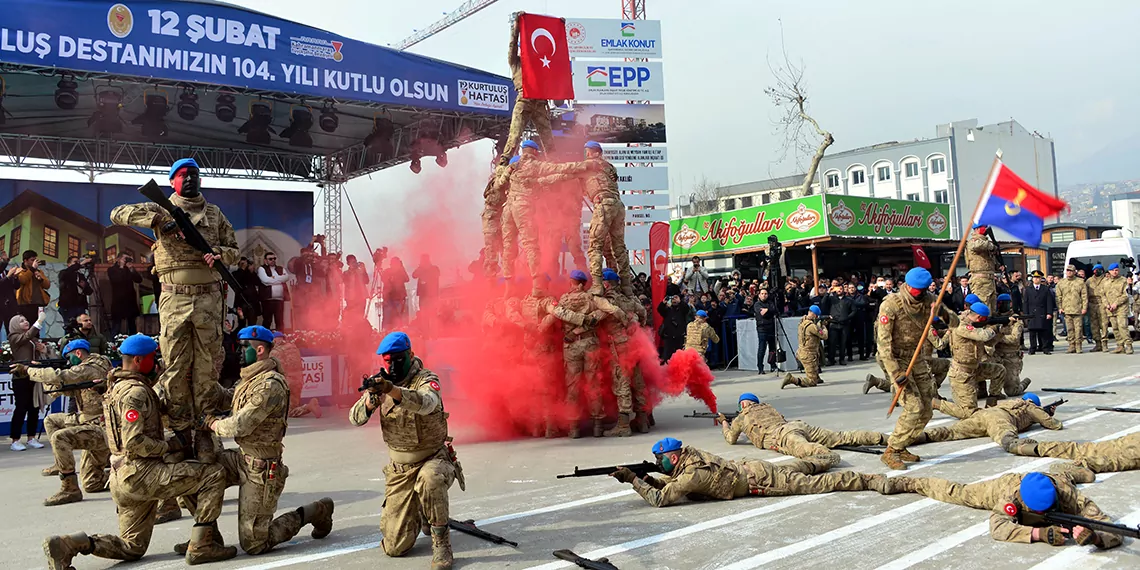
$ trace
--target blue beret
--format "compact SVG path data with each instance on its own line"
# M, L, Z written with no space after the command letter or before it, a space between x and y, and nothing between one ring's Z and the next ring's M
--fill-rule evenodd
M90 353L91 349L89 342L83 338L71 341L65 345L63 352L65 356L75 350L84 350Z
M513 155L509 161L510 166L511 165L515 164L520 161L520 156L518 155Z
M1020 487L1020 495L1025 506L1031 510L1041 512L1049 510L1056 503L1056 489L1054 483L1044 474L1036 472L1027 473L1021 480Z
M818 316L822 314L822 312L819 306L817 305L812 305L809 307L809 311L814 314Z
M584 272L580 270L573 270L570 274L571 279L576 281L587 282L589 281L589 276Z
M1120 268L1118 263L1113 263L1108 266L1108 270L1112 270Z
M933 281L931 274L925 268L915 267L908 271L905 276L905 281L907 285L915 289L924 289L930 286Z
M708 317L708 313L704 310L699 310L695 313L697 317L707 318Z
M589 141L585 143L584 147L588 149L602 150L601 146L598 142L594 141Z
M620 277L613 269L608 268L603 271L602 276L603 281L620 281Z
M654 444L652 450L654 454L662 454L678 450L682 448L682 441L669 437L667 437Z
M199 166L194 158L184 158L186 159L181 159L175 162L172 166L169 173L169 179L173 179L178 170L184 167L192 167L198 170Z
M407 351L411 349L411 341L406 333L397 331L388 334L382 341L377 350L377 355L382 355Z
M1001 293L1003 294L998 295L996 300L1000 302L1001 301L1011 301L1012 299L1010 295L1005 293Z
M941 318L938 316L933 317L933 322L941 322Z
M539 145L534 141L528 139L521 144L521 148L530 148L535 150L539 150Z
M739 402L750 401L755 403L759 403L759 399L755 394L751 393L742 393L739 398Z
M272 336L273 334L273 338L281 338L285 336L283 332L277 331L273 331Z
M121 344L119 349L121 354L133 356L144 356L155 352L158 348L158 343L152 338L141 333L130 336Z
M969 308L971 311L983 317L989 317L991 314L989 307L983 303L979 302L974 302L976 303L971 304Z
M969 305L971 305L978 302L982 300L975 294L971 293L965 297L964 302Z
M1098 263L1096 263L1093 267L1094 271L1096 269L1102 269L1104 268L1102 264Z
M1042 405L1041 404L1041 400L1036 394L1032 393L1025 393L1022 397L1023 400L1027 400L1033 403L1038 406Z
M272 331L262 326L248 326L239 330L238 339L241 340L252 340L270 343L273 343L275 337Z

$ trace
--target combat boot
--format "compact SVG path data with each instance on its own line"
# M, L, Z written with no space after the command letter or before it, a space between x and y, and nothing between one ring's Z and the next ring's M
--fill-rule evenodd
M311 503L301 508L303 524L312 524L313 528L311 535L313 539L322 539L328 536L332 529L333 522L332 517L334 510L334 503L331 498L325 497L316 502Z
M44 468L41 472L42 476L47 477L58 476L60 473L59 467L53 464L50 468Z
M1026 439L1017 439L1003 446L1007 452L1020 456L1039 457L1038 448L1038 442L1032 439L1024 438ZM1004 440L1002 443L1005 444Z
M181 555L186 555L190 541L186 541L188 542L176 543L173 549L176 554ZM224 539L219 531L214 533L214 538L215 544L221 547L225 547ZM216 521L210 524L217 530L217 525Z
M780 388L782 389L789 385L796 385L797 383L795 379L791 373L787 373L785 376Z
M647 434L650 430L650 422L647 414L643 412L638 412L635 419L634 426L638 433Z
M633 434L630 423L630 415L622 413L618 415L618 422L612 429L604 431L603 434L606 437L612 437L616 436L621 437L628 437Z
M866 489L878 492L881 494L887 494L887 479L884 475L878 474L859 474L863 480Z
M870 389L879 385L875 378L872 374L867 374L865 381L862 388L862 391L864 395L868 394Z
M431 530L433 557L432 555L431 570L450 570L453 565L453 555L450 542L449 526L432 526Z
M888 447L881 456L881 461L893 470L906 470L907 468L899 456L897 455L898 451L892 448Z
M60 474L61 484L60 491L48 498L43 502L44 506L54 506L78 502L83 499L83 494L79 487L77 473Z
M920 460L919 456L913 454L905 449L900 450L896 450L896 454L898 458L905 462L919 462Z
M71 562L75 555L79 554L90 555L94 550L94 545L91 539L84 533L76 533L71 535L61 536L52 536L43 541L43 550L48 560L48 566L50 570L72 570Z
M546 421L545 432L545 439L551 439L556 438L558 434L557 428L552 419L548 418Z
M178 504L176 499L168 499L160 502L155 524L161 524L182 518L182 511Z
M210 523L198 523L192 527L190 540L185 556L186 564L191 565L228 560L235 557L237 550L234 546L221 546L221 535L217 528L217 521Z
M318 419L322 417L322 411L318 401L316 398L311 398L306 406L314 417Z
M581 437L580 430L576 423L573 427L569 428L567 436L571 439L577 439Z
M1021 392L1024 393L1031 382L1031 379L1027 378L1026 378L1021 381L1020 386Z
M593 422L593 437L598 438L603 437L604 433L603 421L600 419L594 419Z
M1102 352L1103 350L1102 346L1098 345L1096 345L1089 351L1092 352Z
M1054 474L1066 477L1074 484L1082 484L1093 483L1096 477L1094 472L1079 462L1074 463L1056 463L1051 466L1050 472Z

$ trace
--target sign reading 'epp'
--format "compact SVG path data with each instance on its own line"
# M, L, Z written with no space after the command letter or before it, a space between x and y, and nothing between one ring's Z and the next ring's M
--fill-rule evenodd
M664 100L662 63L658 62L643 62L626 64L600 65L596 62L585 62L575 61L572 65L575 94L578 100Z

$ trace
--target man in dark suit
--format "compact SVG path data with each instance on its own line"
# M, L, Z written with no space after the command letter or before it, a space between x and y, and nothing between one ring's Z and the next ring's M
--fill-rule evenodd
M1032 355L1039 350L1051 355L1051 345L1050 338L1053 333L1053 314L1056 310L1055 298L1052 292L1044 282L1044 274L1038 270L1031 274L1033 284L1025 288L1023 300L1024 305L1023 316L1030 334L1030 341L1029 354Z
M959 284L954 286L951 290L949 306L956 312L962 312L969 304L964 301L966 296L970 294L969 285L969 273L959 277Z

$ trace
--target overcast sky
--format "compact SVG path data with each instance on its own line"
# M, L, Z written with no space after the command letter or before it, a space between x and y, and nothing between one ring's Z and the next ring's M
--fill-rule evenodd
M1010 0L999 2L961 0L950 3L916 2L912 0L810 1L647 0L648 18L662 20L670 178L674 195L682 193L703 176L726 185L800 172L795 163L772 164L782 144L770 121L776 114L762 90L772 82L766 58L779 55L781 23L788 53L806 66L811 112L836 138L833 152L886 141L932 137L936 124L973 117L988 125L1011 118L1055 140L1060 180L1066 182L1065 166L1077 164L1107 146L1140 133L1140 111L1132 100L1140 89L1140 76L1134 69L1140 50L1134 39L1140 16L1140 2L1100 0L1077 2ZM427 26L461 4L461 0L335 0L234 0L236 4L384 46ZM620 18L621 0L503 0L413 48L413 52L509 76L504 54L509 14L520 10L570 17ZM451 153L447 176L428 161L418 178L401 166L348 185L361 217L380 216L395 223L369 227L373 248L402 230L389 205L440 184L470 184L472 225L476 227L489 150L478 143L465 153ZM345 207L345 250L362 251L363 243ZM256 187L255 183L236 181L225 186Z

